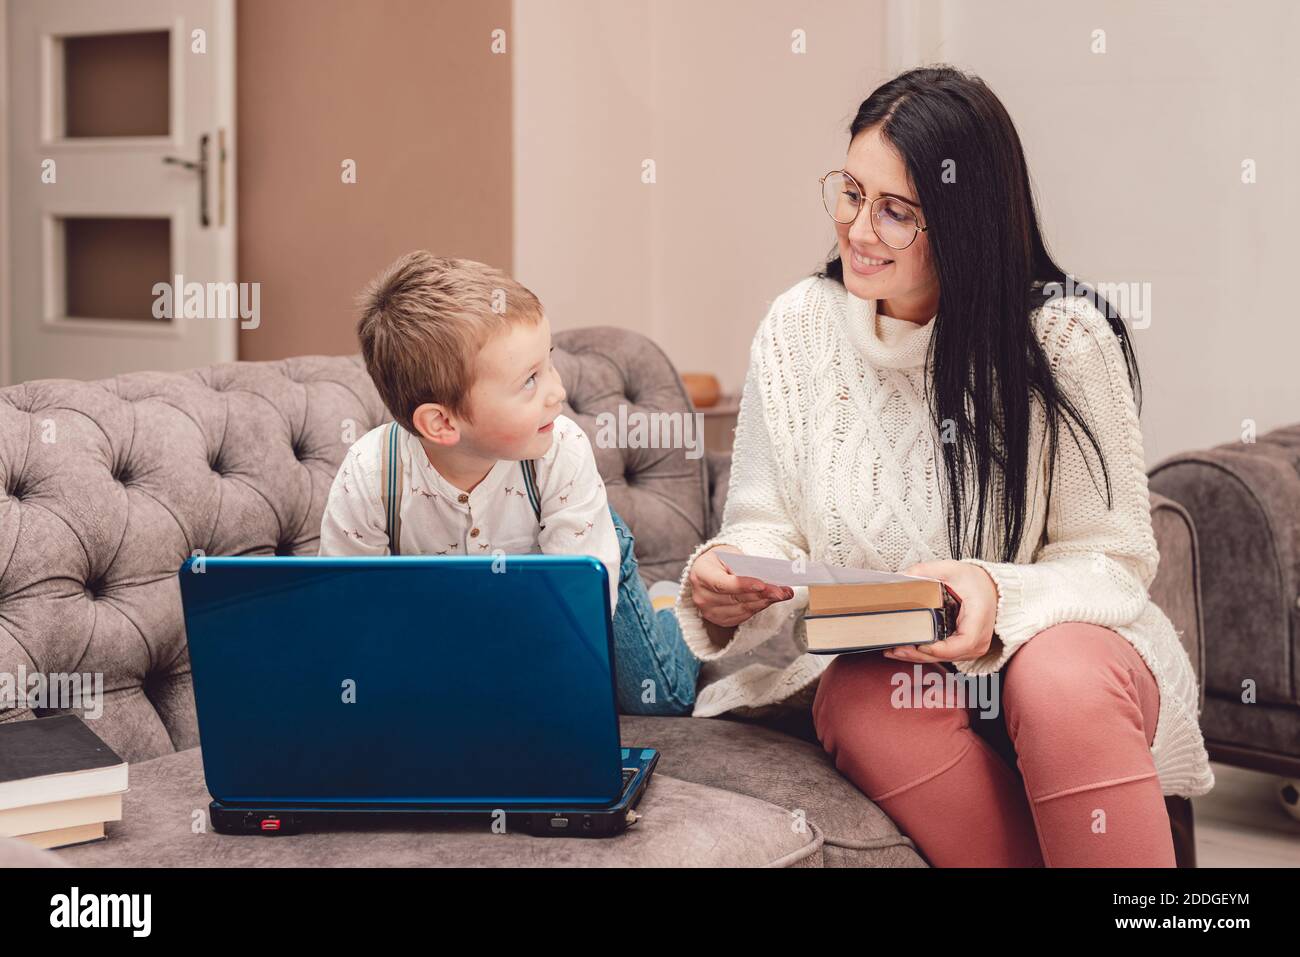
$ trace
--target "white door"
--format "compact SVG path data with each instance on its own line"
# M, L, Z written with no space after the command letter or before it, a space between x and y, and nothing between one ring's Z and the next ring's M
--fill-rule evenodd
M234 359L241 318L236 277L234 203L234 0L7 0L8 255L11 382L50 377L94 379L134 370L176 370Z

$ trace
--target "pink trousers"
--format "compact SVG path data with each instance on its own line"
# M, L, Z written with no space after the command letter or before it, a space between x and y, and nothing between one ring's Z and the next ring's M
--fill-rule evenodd
M1019 648L998 674L977 679L960 676L952 666L898 661L876 653L841 655L822 674L812 710L817 735L839 770L882 809L934 867L1175 867L1170 823L1150 750L1159 711L1159 692L1153 676L1131 644L1112 629L1070 621L1042 631ZM928 706L918 688L956 685L966 681L966 699L932 692ZM973 695L975 680L986 683L983 705Z

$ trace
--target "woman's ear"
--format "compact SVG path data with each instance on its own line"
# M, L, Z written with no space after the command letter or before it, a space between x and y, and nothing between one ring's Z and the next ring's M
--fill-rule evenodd
M442 405L435 403L426 403L419 406L412 414L412 421L418 436L435 444L449 447L454 445L459 441L460 431L454 420Z

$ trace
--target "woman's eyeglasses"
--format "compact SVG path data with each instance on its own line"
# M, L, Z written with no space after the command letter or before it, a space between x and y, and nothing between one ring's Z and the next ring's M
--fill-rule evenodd
M880 196L870 204L870 223L880 241L894 250L902 250L911 245L919 233L927 230L928 226L920 225L918 215L912 206L893 197ZM820 178L823 206L835 222L846 225L855 223L865 203L865 194L854 178L843 169L827 173Z

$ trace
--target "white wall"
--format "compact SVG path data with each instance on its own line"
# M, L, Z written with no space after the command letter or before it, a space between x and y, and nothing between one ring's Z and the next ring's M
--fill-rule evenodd
M1131 330L1145 392L1142 419L1148 468L1176 452L1240 439L1244 419L1254 419L1259 432L1300 420L1300 317L1284 296L1284 280L1300 257L1300 196L1297 192L1300 77L1293 43L1300 32L1300 6L1288 0L1260 0L1231 4L1200 0L1050 4L1025 0L943 0L925 5L914 62L945 61L980 75L1006 104L1024 143L1048 245L1065 270L1090 281L1151 284L1150 325ZM1243 185L1240 164L1248 157L1257 162L1258 182ZM1105 30L1106 53L1090 52L1095 29Z
M641 331L663 346L680 371L713 371L731 391L743 383L750 338L773 298L816 267L834 242L833 227L820 204L818 176L843 163L849 122L859 103L886 75L883 65L884 1L810 4L757 0L614 2L607 0L516 0L513 33L515 125L515 276L540 295L555 330L607 323ZM655 159L657 182L641 184L642 160ZM806 31L807 53L791 53L792 30Z
M1297 108L1300 80L1291 44L1300 32L1300 5L1274 0L1229 5L1198 0L1045 4L1029 0L829 2L516 0L513 35L515 118L515 273L542 297L556 329L606 323L638 329L662 344L681 371L714 371L729 390L742 383L749 340L772 298L815 267L834 237L816 194L816 177L843 161L848 123L860 100L894 71L923 62L946 61L981 75L1006 103L1024 142L1049 246L1066 270L1090 281L1150 283L1151 323L1132 332L1146 391L1143 416L1148 466L1177 451L1236 439L1247 417L1262 431L1300 419L1300 319L1280 293L1297 257ZM807 30L808 53L790 53L791 30ZM641 185L641 161L657 160L657 184ZM1242 159L1257 160L1258 183L1241 184ZM1092 30L1105 29L1107 53L1091 53ZM724 167L735 177L724 192L711 174Z

